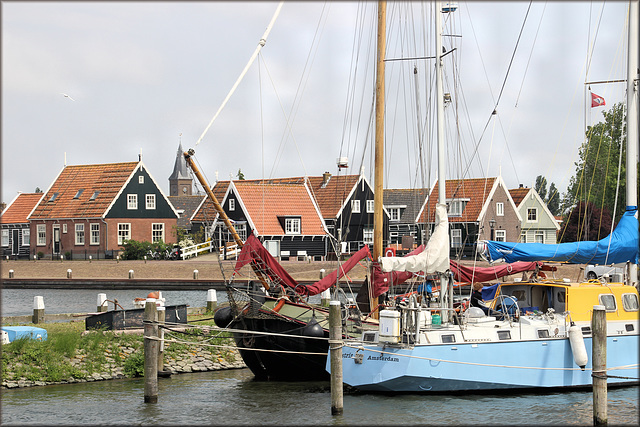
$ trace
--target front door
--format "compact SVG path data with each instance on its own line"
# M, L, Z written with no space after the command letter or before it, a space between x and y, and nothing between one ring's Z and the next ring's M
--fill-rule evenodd
M19 253L19 236L20 230L15 229L17 230L12 230L12 255L18 255Z
M54 225L53 228L53 253L57 256L60 252L60 229L59 225Z

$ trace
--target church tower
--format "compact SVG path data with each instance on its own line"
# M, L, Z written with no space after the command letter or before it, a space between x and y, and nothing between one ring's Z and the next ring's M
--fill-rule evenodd
M174 169L169 179L170 191L168 196L183 196L192 195L193 181L188 172L188 167L183 155L184 151L180 142L178 149Z

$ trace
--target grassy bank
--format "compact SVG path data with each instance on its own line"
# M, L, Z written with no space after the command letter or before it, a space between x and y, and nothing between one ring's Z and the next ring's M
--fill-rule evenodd
M86 333L84 321L41 324L36 325L47 330L48 338L45 342L22 338L2 346L1 356L2 386L7 388L58 383L68 383L143 376L144 368L143 337L141 333L133 334L123 334L112 331L93 331ZM165 343L164 359L165 369L174 373L187 372L243 367L236 349L213 346L233 346L232 340L212 329L208 330L192 327L180 333L166 333L165 338L172 337L185 343ZM193 322L204 316L190 316L189 323ZM211 325L213 321L209 320L198 324Z

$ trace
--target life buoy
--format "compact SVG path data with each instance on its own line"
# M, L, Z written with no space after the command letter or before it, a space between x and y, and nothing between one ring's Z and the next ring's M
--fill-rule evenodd
M389 247L385 249L385 257L394 257L396 256L396 252L395 248L391 247Z

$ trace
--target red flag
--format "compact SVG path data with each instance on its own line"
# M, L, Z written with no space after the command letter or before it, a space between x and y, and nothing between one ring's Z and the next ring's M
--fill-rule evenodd
M592 100L592 104L591 107L597 107L606 105L605 100L604 98L600 96L593 93L591 93Z

